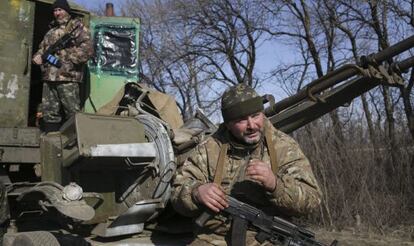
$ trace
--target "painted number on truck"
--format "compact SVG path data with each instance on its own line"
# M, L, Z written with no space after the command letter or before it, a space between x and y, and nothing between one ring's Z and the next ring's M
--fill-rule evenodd
M0 98L15 99L17 94L18 89L19 91L18 84L18 76L15 74L13 74L9 77L11 78L6 78L5 74L4 72L0 72Z

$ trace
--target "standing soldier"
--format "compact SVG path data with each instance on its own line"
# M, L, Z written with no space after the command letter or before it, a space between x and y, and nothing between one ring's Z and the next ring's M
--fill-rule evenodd
M231 88L224 93L222 99L222 114L224 121L218 131L194 149L187 160L178 169L173 185L172 204L177 211L186 216L196 217L206 208L215 212L219 212L228 206L226 195L230 195L260 209L270 215L284 217L307 214L317 208L321 201L321 193L309 163L296 142L289 136L275 129L265 117L263 111L263 100L251 87L240 84ZM230 243L231 239L228 234L230 227L230 220L218 213L205 226L196 232L197 236L192 245L226 245ZM247 231L247 245L260 245L255 239L255 232Z
M83 79L84 69L86 63L93 53L92 43L89 30L84 26L79 18L72 18L70 7L66 0L56 0L52 6L55 20L50 24L51 28L46 34L39 46L39 50L33 55L33 63L41 66L43 84L42 105L44 129L46 133L52 131L57 131L63 122L80 110L80 104L79 85ZM70 35L69 41L62 46L57 46L65 34ZM59 47L56 51L49 51L52 46Z

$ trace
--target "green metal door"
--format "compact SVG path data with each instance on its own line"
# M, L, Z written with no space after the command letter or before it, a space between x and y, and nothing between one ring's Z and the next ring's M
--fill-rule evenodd
M0 127L27 127L28 118L28 111L30 84L31 51L33 31L33 22L35 6L34 2L25 0L1 0L0 3L0 68L0 110L1 114L0 121Z
M128 82L138 82L138 77L139 35L140 29L139 18L109 17L91 17L90 25L92 36L94 40L95 50L95 56L89 63L90 77L89 95L85 102L85 112L94 113L111 100L118 91Z

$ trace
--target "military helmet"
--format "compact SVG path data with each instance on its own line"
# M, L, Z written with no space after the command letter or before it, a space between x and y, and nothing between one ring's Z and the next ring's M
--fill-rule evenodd
M227 89L223 94L221 101L221 109L223 118L225 122L226 122L244 117L264 110L263 99L257 93L253 88L245 84L238 84Z

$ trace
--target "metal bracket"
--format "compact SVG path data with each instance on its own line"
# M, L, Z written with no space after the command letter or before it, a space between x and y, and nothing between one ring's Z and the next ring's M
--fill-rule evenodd
M310 87L307 87L306 90L307 95L310 100L314 102L326 103L326 101L321 97L313 94L312 89L314 88Z
M376 66L368 65L368 69L369 75L372 79L373 78L380 80L380 83L387 86L404 86L404 83L402 77L396 73L388 70L386 68L384 65L380 65Z

